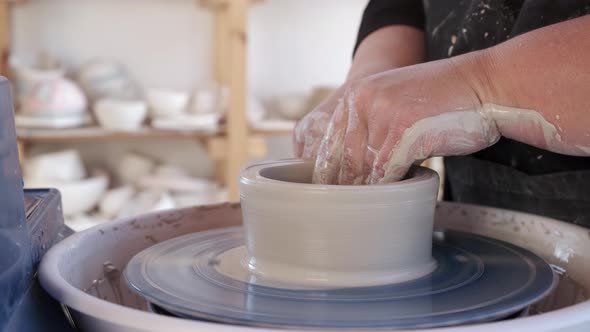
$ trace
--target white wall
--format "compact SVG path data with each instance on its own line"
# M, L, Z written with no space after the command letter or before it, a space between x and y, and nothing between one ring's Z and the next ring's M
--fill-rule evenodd
M212 14L198 7L195 0L30 0L12 7L12 53L33 60L40 51L46 51L62 60L70 68L75 68L91 58L110 58L123 62L132 74L142 85L175 88L188 90L211 79L212 71ZM307 91L316 85L337 85L343 80L349 65L356 32L366 0L267 0L251 9L249 25L249 81L252 93L260 97L286 93ZM271 159L290 156L290 138L284 137L270 140ZM209 164L192 161L205 157L195 146L193 151L183 154L191 159L181 163L194 165L196 174L210 169ZM115 158L121 152L119 144L111 143L92 150L111 152L108 158ZM178 144L178 149L185 149L187 144Z
M254 7L251 11L250 21L249 60L250 85L254 95L263 96L295 92L303 92L316 85L339 85L345 77L350 63L358 26L366 0L267 0L262 4Z
M195 6L195 0L36 0L14 6L12 20L13 31L12 42L13 54L33 58L42 50L62 60L71 69L93 58L110 58L124 63L135 78L145 86L157 86L188 89L200 81L209 79L211 71L212 14Z

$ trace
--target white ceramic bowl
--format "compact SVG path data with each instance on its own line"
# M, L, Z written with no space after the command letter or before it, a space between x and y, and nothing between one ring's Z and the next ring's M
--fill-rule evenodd
M106 218L112 218L118 215L119 212L122 211L125 206L130 203L130 201L136 192L132 186L124 186L109 190L102 198L99 204L99 209L101 214Z
M313 162L300 160L284 160L257 164L248 167L241 173L239 186L246 234L246 246L249 254L248 267L252 273L266 279L294 285L332 287L351 287L395 283L419 277L431 272L437 266L431 255L433 219L439 181L437 172L421 167L412 169L408 179L391 184L355 186L311 184Z
M176 207L175 202L169 193L160 191L151 190L149 191L141 191L138 195L128 202L120 212L118 216L119 218L128 217L150 212L172 209Z
M82 66L77 74L77 78L90 100L95 101L105 98L124 99L137 99L141 97L140 89L128 74L123 65L109 60L92 60Z
M148 175L153 171L156 166L156 162L149 158L139 154L133 153L126 153L121 159L117 167L117 175L119 179L123 184L136 185L138 180Z
M283 117L290 120L298 120L302 118L309 110L307 107L309 98L305 95L291 94L293 95L289 95L275 96L274 101L278 113Z
M94 104L94 110L98 121L101 126L107 129L113 130L130 131L134 131L140 129L147 115L147 106L145 102L141 101L133 101L110 99L101 99Z
M28 188L57 188L61 194L64 215L69 216L75 215L87 212L94 208L98 203L108 187L108 177L105 175L100 175L85 179L68 182L60 182L35 179L25 179L25 186Z
M314 88L313 89L309 97L307 103L306 107L308 111L311 111L329 97L337 88L330 86L319 86Z
M33 115L21 114L15 114L15 125L19 128L36 128L57 129L74 128L83 126L92 123L92 117L87 113L82 113L80 114L54 115L46 117L42 117Z
M189 176L187 170L181 167L171 164L164 164L157 166L154 171L153 174L157 176Z
M150 190L169 191L175 193L208 193L217 192L219 185L215 182L205 178L200 178L181 175L147 175L147 176L140 178L137 183L138 187L143 189Z
M68 216L64 221L66 225L74 230L74 231L79 232L109 221L109 219L103 216L99 215L94 215L83 213L85 214L81 214L72 216Z
M181 193L173 194L172 197L174 200L176 207L180 208L192 206L198 206L216 204L222 203L228 201L227 196L227 192L224 190L218 190L216 191L205 192L199 193Z
M64 150L63 151L53 152L41 154L25 160L24 167L24 176L31 179L46 180L50 180L62 182L80 180L87 176L82 160L77 150Z
M213 113L189 114L183 114L166 117L162 117L154 118L151 122L152 127L165 130L185 130L194 131L213 132L218 130L222 113Z
M149 89L147 92L146 97L150 108L151 116L155 118L164 117L170 117L179 115L185 112L190 95L185 92L165 89Z
M66 307L81 332L252 332L257 331L280 332L285 330L269 328L258 328L164 316L146 311L145 301L127 287L121 272L132 257L155 243L192 233L224 227L241 225L242 213L239 203L220 205L181 209L136 216L100 225L69 237L54 246L44 257L39 270L39 280L47 292ZM590 237L587 229L548 218L505 210L484 207L443 202L436 208L435 221L436 227L476 233L516 244L536 253L563 271L578 284L578 289L570 283L560 283L555 294L543 302L549 306L543 314L526 317L479 324L430 329L415 329L410 332L489 332L506 331L541 332L590 331L590 301L584 300L590 288ZM105 271L105 263L109 264L109 269ZM564 252L571 253L566 258Z

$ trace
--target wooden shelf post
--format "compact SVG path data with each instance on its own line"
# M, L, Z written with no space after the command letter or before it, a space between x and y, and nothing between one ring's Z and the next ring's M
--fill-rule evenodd
M248 162L248 124L246 115L247 81L246 67L247 61L246 57L247 37L247 19L250 0L233 0L228 3L228 39L229 63L224 64L229 66L229 108L227 116L227 141L226 184L229 194L229 200L234 201L239 200L238 183L238 179L241 168Z
M0 75L4 76L8 76L8 62L10 42L10 2L5 0L0 0Z

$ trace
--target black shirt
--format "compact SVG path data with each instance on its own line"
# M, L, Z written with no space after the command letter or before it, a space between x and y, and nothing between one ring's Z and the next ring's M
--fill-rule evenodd
M590 14L590 0L413 0L371 0L365 9L357 40L357 46L370 33L383 27L391 25L408 25L424 30L426 38L427 60L436 60L490 47L523 33L548 25L585 15ZM508 139L502 138L496 145L472 155L477 158L490 161L514 168L528 174L543 174L575 170L590 170L590 158L569 156L553 153Z

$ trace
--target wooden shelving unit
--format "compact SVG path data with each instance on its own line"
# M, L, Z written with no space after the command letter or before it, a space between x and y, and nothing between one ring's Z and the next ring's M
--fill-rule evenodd
M30 144L42 142L51 143L65 143L89 141L106 141L136 139L183 139L199 141L203 143L212 138L223 137L224 132L199 132L175 130L161 130L149 128L145 128L137 131L113 131L107 130L101 127L82 127L84 128L61 129L33 129L17 128L17 137L22 143Z
M249 130L246 115L247 81L246 60L248 36L247 23L249 7L263 0L200 0L197 4L212 11L215 17L214 36L215 81L229 88L229 107L225 129L214 133L160 130L147 128L136 132L113 132L97 127L92 127L62 130L18 129L17 134L22 157L28 145L39 143L63 143L136 139L185 139L197 141L206 147L209 155L216 163L219 178L227 186L230 200L239 200L237 181L240 170L247 162L249 158L262 158L266 153L265 136L290 134L290 131L276 130ZM0 73L5 76L8 74L7 62L10 45L10 6L21 1L0 0L0 50L1 54Z

